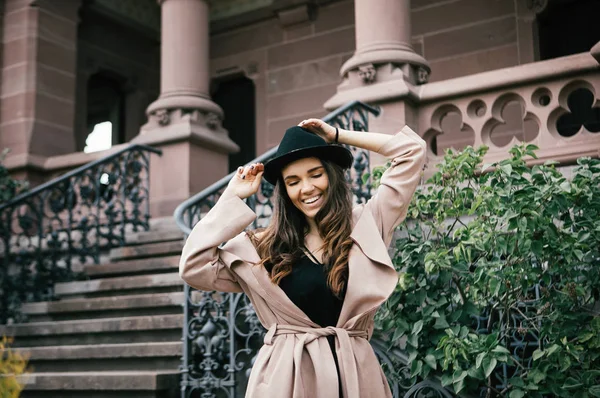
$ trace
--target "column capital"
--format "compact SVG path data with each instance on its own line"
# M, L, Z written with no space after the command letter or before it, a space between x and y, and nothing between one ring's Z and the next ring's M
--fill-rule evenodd
M388 42L389 43L382 42L357 51L349 60L344 63L339 73L344 77L350 70L355 70L364 65L375 64L380 64L391 63L400 65L403 64L409 64L417 68L421 68L429 74L431 70L429 64L422 56L416 53L410 45L402 43Z

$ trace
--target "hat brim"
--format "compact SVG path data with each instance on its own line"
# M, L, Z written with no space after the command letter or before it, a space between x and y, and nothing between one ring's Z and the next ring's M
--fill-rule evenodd
M344 169L351 167L353 160L353 154L346 148L339 145L329 145L325 146L319 146L303 148L289 152L281 156L272 159L265 164L263 178L273 185L275 185L280 175L283 168L290 163L299 159L312 157L316 157L322 160L332 161Z

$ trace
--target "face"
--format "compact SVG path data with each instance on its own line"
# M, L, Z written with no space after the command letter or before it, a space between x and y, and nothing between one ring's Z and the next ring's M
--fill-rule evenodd
M303 158L288 164L282 171L282 175L286 191L293 204L308 218L314 218L318 211L326 202L329 185L329 180L325 169L321 161L317 158Z

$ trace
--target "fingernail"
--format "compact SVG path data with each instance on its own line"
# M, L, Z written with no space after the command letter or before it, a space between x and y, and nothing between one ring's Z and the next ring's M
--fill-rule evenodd
M249 168L254 169L254 165L253 165Z
M245 175L242 175L242 179L245 179Z

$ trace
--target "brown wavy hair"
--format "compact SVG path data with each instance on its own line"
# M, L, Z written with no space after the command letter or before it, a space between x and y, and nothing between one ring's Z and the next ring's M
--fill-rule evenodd
M348 278L348 262L349 252L353 242L350 237L352 226L352 194L343 169L336 164L325 160L321 160L328 177L329 185L325 203L315 216L315 221L320 235L324 242L322 247L323 251L322 261L328 268L328 275L327 282L333 293L340 299L344 296ZM293 264L303 255L304 239L309 227L304 214L293 204L287 193L281 175L275 187L275 202L272 218L268 227L261 231L248 232L250 237L261 259L260 265L264 266L268 270L273 283L278 284L286 276L291 273Z

